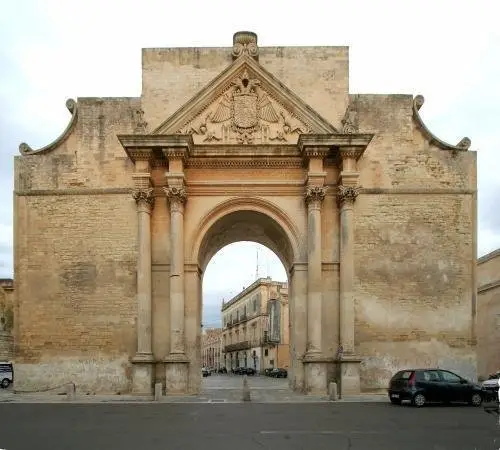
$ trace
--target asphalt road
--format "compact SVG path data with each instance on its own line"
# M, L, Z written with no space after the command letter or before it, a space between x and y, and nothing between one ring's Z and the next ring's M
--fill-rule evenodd
M500 428L497 417L485 413L483 409L465 406L431 406L418 409L408 406L393 406L385 403L289 404L95 404L85 405L45 404L0 404L0 448L10 450L88 450L177 449L236 450L264 449L281 450L285 449L332 450L343 449L396 450L490 450L500 448Z

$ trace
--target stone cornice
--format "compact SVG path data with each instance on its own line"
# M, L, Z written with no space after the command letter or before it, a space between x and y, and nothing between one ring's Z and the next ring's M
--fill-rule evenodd
M289 195L294 195L303 196L304 182L277 182L277 186L271 182L252 182L248 183L240 182L232 182L232 185L221 182L190 182L187 180L187 187L190 194L192 189L194 195L196 189L196 195L204 195L197 192L199 190L204 193L217 193L230 195L230 191L240 194L246 192L250 195L255 195L254 191L249 192L249 188L251 189L255 188L260 192L267 192L261 195L272 195L279 191L285 192ZM119 187L117 188L85 188L51 189L15 190L13 195L20 196L54 196L77 195L129 195L131 187ZM362 188L358 194L363 195L473 195L478 192L473 189L451 188ZM155 188L155 196L164 195L160 186ZM327 186L335 187L335 184L327 184ZM330 190L327 195L331 194Z
M417 124L429 142L444 150L461 151L467 151L471 145L471 141L468 137L464 137L458 144L454 145L445 142L440 139L433 134L427 127L424 123L419 113L420 108L423 106L425 100L422 95L417 95L413 101L413 116Z
M479 286L478 289L478 294L483 293L487 291L495 288L500 287L500 280L498 280Z
M117 137L123 147L130 158L135 162L136 155L141 155L148 152L157 159L164 159L162 152L165 148L171 151L186 149L188 154L190 154L193 148L192 135L182 135L178 134L174 135L144 135L136 134L134 135L117 135Z
M66 128L59 137L58 137L51 143L37 150L32 149L29 145L23 142L19 146L19 151L23 156L48 153L64 142L70 134L77 120L78 110L76 101L72 99L68 99L66 102L66 107L72 115L69 123Z
M478 258L478 264L479 264L483 263L492 259L500 256L500 249L497 249L493 251Z

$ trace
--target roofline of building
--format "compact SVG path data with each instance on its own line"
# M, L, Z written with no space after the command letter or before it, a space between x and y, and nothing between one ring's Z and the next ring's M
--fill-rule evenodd
M278 285L287 284L286 282L273 281L269 276L265 278L260 278L253 282L251 285L244 289L242 291L227 302L224 303L221 308L221 312L225 310L230 306L234 304L243 297L261 285L269 285L274 284Z
M499 248L485 255L484 255L477 260L477 264L480 264L490 260L498 256L500 256L500 248Z

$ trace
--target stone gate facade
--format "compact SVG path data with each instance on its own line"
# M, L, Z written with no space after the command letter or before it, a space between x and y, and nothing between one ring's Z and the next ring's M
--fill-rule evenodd
M472 377L476 375L475 338L476 278L476 157L466 137L455 146L441 141L428 130L419 116L423 96L350 94L348 47L258 47L256 34L249 32L235 33L232 47L143 49L142 60L142 95L137 98L82 98L66 102L72 119L60 138L38 151L23 143L15 160L15 346L16 384L19 389L35 389L73 380L82 391L148 393L154 382L163 382L167 393L197 393L200 388L201 287L204 271L212 256L226 244L248 239L265 245L276 253L288 272L290 315L290 388L304 392L326 392L328 382L337 379L344 394L385 388L391 375L401 367L439 365Z

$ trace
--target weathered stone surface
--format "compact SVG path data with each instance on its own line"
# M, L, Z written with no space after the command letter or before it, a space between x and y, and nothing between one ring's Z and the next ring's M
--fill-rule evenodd
M352 389L384 389L392 372L407 366L438 365L474 377L476 373L475 345L476 153L435 141L416 117L413 95L348 95L348 50L344 47L258 48L258 61L250 55L235 57L230 48L143 49L143 85L141 98L79 98L75 105L73 126L49 150L19 155L15 161L15 320L13 330L16 343L16 385L37 389L51 383L76 382L77 389L107 392L133 390L133 356L152 350L148 371L136 370L136 381L164 382L167 392L200 391L201 277L211 257L225 245L242 240L253 240L269 247L279 256L289 274L290 342L290 385L297 390L326 390L336 373L335 359L341 347L349 357L361 359L359 384L354 367ZM279 99L288 102L284 111L297 111L302 124L307 119L323 130L320 134L303 133L264 145L257 140L206 144L191 135L153 133L163 123L176 123L187 109L199 116L208 97L216 102L205 104L213 114L219 97L217 77L233 68L239 77L247 67L268 91L278 89L272 103L274 109ZM138 207L130 193L139 187L151 197L150 235L146 219L138 226ZM255 105L246 98L235 122L240 131L255 125ZM168 201L164 188L185 190L184 203ZM324 192L315 210L305 199L306 192ZM140 258L150 236L151 266ZM348 205L348 215L339 212Z

